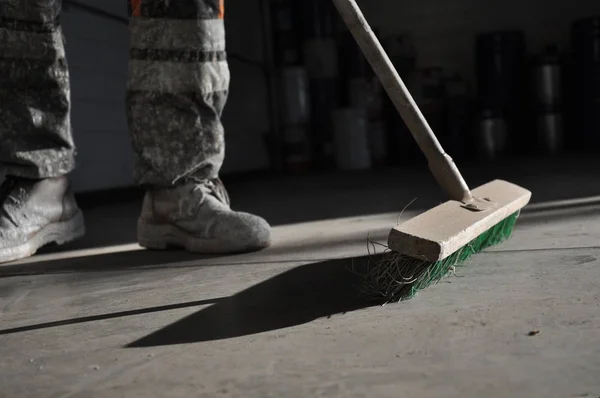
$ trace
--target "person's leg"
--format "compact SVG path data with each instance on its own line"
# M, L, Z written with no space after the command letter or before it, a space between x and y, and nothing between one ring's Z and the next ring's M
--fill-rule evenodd
M219 0L182 0L169 2L162 0L131 0L130 5L131 18L130 23L131 43L129 77L127 96L127 113L136 158L135 179L140 185L169 187L193 178L199 181L205 181L217 177L224 158L224 131L220 119L227 99L230 79L225 52L225 32L223 20L220 16Z
M6 170L6 175L35 179L64 176L75 167L74 155L75 149L72 136L70 120L70 98L69 75L66 59L61 28L58 20L62 1L26 0L4 1L0 3L0 140L0 167Z
M181 246L193 252L218 253L252 250L268 246L270 239L270 226L258 216L231 211L227 194L218 177L224 157L225 143L221 117L228 93L230 76L226 56L223 0L129 0L131 42L127 105L128 120L135 154L135 181L147 190L138 227L138 240L141 245L149 248L162 249L170 245Z
M65 176L75 167L74 155L75 151L70 124L70 96L69 77L64 48L62 33L58 20L61 4L59 0L19 0L0 2L0 168L7 177L0 187L0 263L26 257L36 252L38 248L50 242L66 242L84 234L83 220Z

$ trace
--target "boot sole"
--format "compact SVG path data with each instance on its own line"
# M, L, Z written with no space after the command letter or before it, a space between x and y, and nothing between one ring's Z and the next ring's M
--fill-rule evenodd
M0 249L0 264L11 262L32 256L41 248L51 243L55 243L59 245L65 244L81 237L85 234L85 227L84 218L82 212L78 211L75 216L66 221L48 224L39 231L25 243L11 248Z
M171 247L182 248L192 253L207 254L233 254L256 251L264 249L270 246L270 242L265 242L254 244L244 245L242 244L238 245L226 244L216 239L197 238L175 226L169 225L155 225L140 221L138 224L138 244L146 249L155 250L166 250Z

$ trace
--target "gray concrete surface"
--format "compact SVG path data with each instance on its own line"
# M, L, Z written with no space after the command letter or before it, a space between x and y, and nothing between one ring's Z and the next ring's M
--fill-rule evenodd
M384 306L369 306L356 299L354 287L359 280L346 270L353 264L365 264L367 236L382 242L407 203L420 197L400 218L410 217L441 198L429 180L419 180L420 174L389 172L315 179L300 177L293 181L259 180L231 183L232 198L245 209L260 211L276 223L274 246L266 251L236 256L204 258L179 252L145 252L134 243L138 202L90 209L87 213L90 233L83 241L60 250L48 249L39 256L0 268L0 397L448 397L600 397L600 374L600 167L593 163L572 174L546 166L517 168L511 175L534 191L534 202L522 215L513 239L473 258L454 275L425 291L412 301ZM472 179L493 176L493 171L475 171ZM406 184L390 184L392 176Z

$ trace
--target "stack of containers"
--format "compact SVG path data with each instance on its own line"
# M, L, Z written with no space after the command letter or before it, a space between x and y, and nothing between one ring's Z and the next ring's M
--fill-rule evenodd
M279 72L279 84L281 103L279 107L283 146L282 150L286 169L292 172L307 171L311 166L312 161L310 136L311 126L311 110L310 91L308 73L302 62L301 35L297 28L299 24L297 5L291 0L271 0L271 13L273 21L273 36L275 63Z
M319 169L325 169L332 168L335 164L333 133L333 112L339 105L339 80L337 42L335 37L336 29L335 18L336 12L332 2L320 0L306 0L301 3L301 11L302 21L300 25L303 29L303 56L310 81L312 125L312 146L314 157L314 166Z
M281 68L292 65L302 65L301 36L297 28L299 21L297 11L297 7L292 0L270 0L272 24L273 49L276 67Z
M562 85L563 80L562 61L557 46L551 46L546 48L544 52L537 57L534 63L533 73L535 89L535 101L537 137L537 150L543 153L553 155L561 152L564 144L564 137L563 130L564 126Z
M382 90L383 112L387 133L387 164L394 165L412 161L418 156L422 156L420 151L398 111L385 91ZM418 72L416 68L417 59L415 46L410 35L404 34L397 36L389 36L384 39L382 44L394 66L397 71L416 101L420 92Z
M370 158L369 162L363 162L363 167L375 165L380 166L385 163L387 145L385 127L383 120L382 99L382 87L368 62L351 34L347 30L342 37L340 49L340 73L342 77L342 97L346 99L343 104L347 108L355 110L353 118L366 119L356 124L357 126L366 125L366 130L360 133L365 135L359 141L368 143L363 147L356 147L356 150L362 152L361 158Z
M468 153L472 153L471 140L471 102L467 82L457 71L444 76L445 95L444 114L444 125L443 134L440 138L442 145L452 157L456 160L464 159Z
M527 69L526 64L526 46L524 33L520 31L501 31L481 34L476 37L476 75L478 91L479 109L479 128L477 136L478 152L481 156L490 159L503 155L510 149L517 151L526 151L531 139L527 123L528 119L526 84Z
M600 151L600 15L576 21L572 28L572 43L574 59L575 106L574 119L577 123L577 128L583 149L595 152Z
M444 139L444 129L445 125L444 120L445 91L444 76L443 69L439 67L428 67L419 69L419 83L420 89L415 94L415 100L425 118L433 131L443 144L448 141Z

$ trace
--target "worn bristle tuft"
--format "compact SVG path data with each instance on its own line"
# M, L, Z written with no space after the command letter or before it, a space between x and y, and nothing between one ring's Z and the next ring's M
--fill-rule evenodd
M411 299L421 290L439 281L455 268L460 266L473 255L499 243L507 239L511 236L519 214L518 212L494 226L462 248L444 259L433 263L412 258L393 251L385 253L382 257L369 267L364 280L363 292L378 300L382 299L387 303Z

